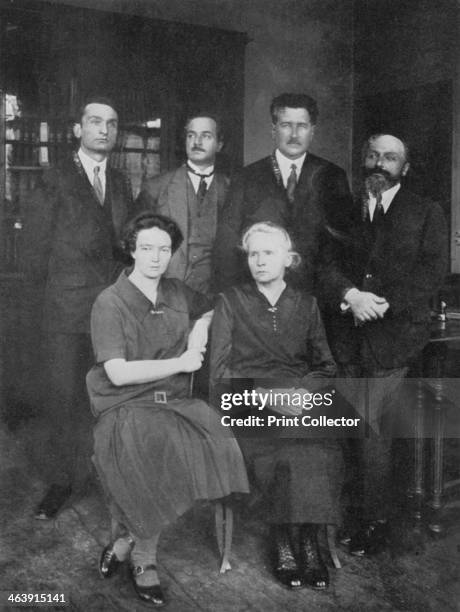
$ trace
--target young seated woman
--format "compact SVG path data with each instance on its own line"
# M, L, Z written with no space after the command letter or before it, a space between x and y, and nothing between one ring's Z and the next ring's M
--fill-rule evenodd
M222 294L216 307L212 326L211 361L211 396L216 405L221 405L222 393L240 387L243 379L258 393L283 393L282 400L269 405L270 413L278 415L281 424L295 422L281 417L301 416L303 407L293 397L305 397L326 387L335 372L335 364L331 355L315 298L291 287L285 274L299 261L299 256L294 253L290 237L283 228L268 222L251 225L242 238L242 245L253 280L240 286L233 287ZM342 453L337 441L305 437L308 428L301 426L295 431L289 427L257 427L254 420L239 439L248 469L264 499L263 512L271 528L270 540L273 556L273 573L282 585L292 589L307 586L322 590L329 585L328 570L321 556L317 538L318 525L340 522L339 498L342 484ZM260 417L267 414L267 406L262 411L258 406L254 412ZM268 435L268 428L271 434L278 429L278 436Z
M87 376L88 389L94 412L98 418L94 431L94 463L108 498L111 516L120 527L120 536L105 548L101 556L100 569L103 576L109 577L123 561L129 559L136 593L144 601L159 607L165 602L157 571L157 544L162 529L191 507L196 500L216 500L234 493L248 493L248 484L244 462L238 444L231 434L224 435L218 414L204 402L189 397L190 375L201 367L212 311L208 300L176 279L163 278L172 254L180 246L182 235L177 225L170 219L150 213L142 213L126 226L124 246L134 263L133 268L123 271L116 283L101 293L93 306L91 331L96 363Z

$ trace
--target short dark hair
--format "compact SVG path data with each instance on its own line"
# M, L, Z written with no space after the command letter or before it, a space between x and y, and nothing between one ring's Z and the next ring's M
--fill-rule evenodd
M272 123L275 125L278 119L278 114L282 109L289 108L304 108L309 114L310 120L313 125L316 125L319 113L317 103L313 98L305 94L283 93L272 100L270 107L270 114L272 119Z
M193 119L200 118L208 118L213 120L216 124L216 132L217 138L219 142L223 142L224 138L224 133L223 124L221 116L217 113L213 111L209 111L205 109L201 109L196 111L193 111L188 114L186 120L184 124L184 132L186 132L189 124Z
M367 138L363 146L362 151L362 160L364 161L366 157L369 146L372 142L379 138L383 136L390 136L397 139L402 143L404 151L405 156L405 160L408 164L410 161L410 150L406 140L402 139L400 136L386 132L377 133L372 135Z
M81 124L82 119L85 112L86 107L90 104L102 104L110 107L118 114L117 108L112 99L102 95L94 94L85 98L81 104L78 108L74 118L73 119L73 123L77 123Z
M139 232L145 229L150 229L156 227L168 233L171 239L171 249L173 253L179 248L183 240L183 235L178 225L171 219L165 216L143 211L128 221L124 227L122 243L122 248L127 255L131 255L136 249L136 243Z

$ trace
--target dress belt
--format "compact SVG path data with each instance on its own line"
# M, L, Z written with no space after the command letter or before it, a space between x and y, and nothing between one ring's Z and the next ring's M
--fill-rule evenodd
M160 404L167 404L167 393L164 391L155 391L154 394L154 402Z

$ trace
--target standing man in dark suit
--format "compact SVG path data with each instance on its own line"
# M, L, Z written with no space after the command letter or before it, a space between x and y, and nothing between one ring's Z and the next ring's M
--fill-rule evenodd
M240 273L245 268L238 246L244 229L258 221L270 221L284 227L292 237L296 249L302 257L302 266L299 277L301 287L310 291L314 286L315 276L320 269L319 262L320 249L329 232L343 231L348 221L351 205L351 197L345 171L332 163L312 154L308 151L314 136L318 115L318 109L315 100L305 94L283 94L273 99L270 108L274 149L272 154L244 168L234 181L225 207L219 219L215 253L215 264L217 284L224 288L241 280Z
M80 140L80 147L77 153L57 167L45 172L41 181L31 194L27 202L24 229L24 269L28 282L39 290L43 289L43 306L44 364L43 377L46 387L43 404L44 422L48 432L40 451L50 488L36 510L36 518L45 519L54 517L71 492L77 493L86 483L90 473L91 429L91 415L85 387L85 377L93 362L89 327L91 307L98 294L115 280L122 266L118 242L132 198L128 181L118 172L108 166L108 156L115 145L118 127L118 117L111 100L93 96L83 105L73 128L75 137Z
M148 180L144 185L136 202L136 211L147 210L172 218L179 226L184 236L183 244L172 257L168 270L168 275L182 280L195 290L209 294L211 283L211 257L215 239L218 213L224 204L229 182L225 175L215 171L216 154L220 151L223 145L222 129L218 117L206 113L191 115L185 125L185 142L187 162L177 169Z
M408 146L393 135L379 134L368 138L363 151L363 197L357 202L354 215L352 240L343 245L342 269L345 279L332 307L343 312L329 328L329 340L343 380L343 392L366 418L368 435L356 441L355 453L359 466L360 481L351 498L358 529L350 541L350 552L359 556L380 552L387 543L389 520L394 516L395 504L392 498L391 465L392 434L397 433L398 413L403 414L407 407L401 403L402 382L410 365L428 341L430 330L430 299L441 286L447 269L447 252L448 238L444 216L440 207L409 191L400 183L409 169Z

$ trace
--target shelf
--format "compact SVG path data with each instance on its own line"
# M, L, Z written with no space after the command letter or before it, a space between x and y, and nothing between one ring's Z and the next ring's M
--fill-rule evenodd
M50 165L38 166L26 166L12 165L14 166L9 166L5 169L15 171L39 171L47 169L51 167Z
M141 154L144 153L160 154L160 150L142 148L128 147L119 148L115 147L113 151L115 153L137 153Z
M0 270L0 281L23 281L24 279L24 274L19 272L14 272L4 271Z

